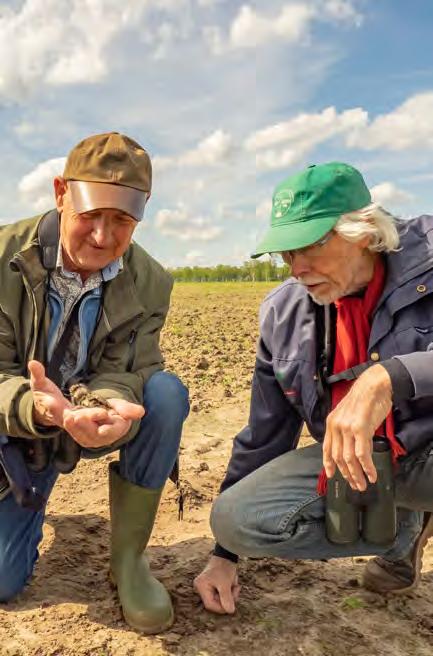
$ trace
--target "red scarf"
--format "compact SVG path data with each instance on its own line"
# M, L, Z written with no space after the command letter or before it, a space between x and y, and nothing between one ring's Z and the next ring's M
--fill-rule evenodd
M368 352L368 345L371 328L371 320L373 312L383 291L385 280L385 267L383 261L379 256L376 263L373 277L369 284L363 297L347 296L335 302L337 311L335 357L334 361L333 374L339 373L354 366L365 362L369 359ZM385 419L386 436L390 443L394 461L406 452L395 436L392 410ZM342 381L332 384L332 410L341 401L350 389L354 381ZM319 494L325 494L327 480L324 468L319 477L317 488ZM375 434L383 436L383 425L376 429Z

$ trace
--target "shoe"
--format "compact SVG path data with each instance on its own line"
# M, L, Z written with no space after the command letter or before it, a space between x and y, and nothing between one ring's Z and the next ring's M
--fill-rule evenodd
M422 530L415 543L410 555L404 559L392 561L382 557L377 557L369 561L366 566L364 571L362 584L367 589L374 592L385 594L389 593L394 594L406 594L417 587L420 580L422 565L422 558L424 549L430 537L433 537L433 513L425 513L425 517Z
M121 477L118 468L118 462L109 464L110 513L111 519L111 578L117 589L125 620L132 628L147 634L156 634L168 629L174 623L174 612L170 597L164 586L151 574L145 550L151 534L163 488L155 490L142 487L131 483Z

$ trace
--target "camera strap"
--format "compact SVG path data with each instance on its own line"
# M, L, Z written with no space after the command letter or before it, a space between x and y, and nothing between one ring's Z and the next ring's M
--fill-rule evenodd
M317 367L318 395L326 410L326 415L330 412L332 404L331 401L331 386L335 383L342 381L352 381L356 379L371 366L376 363L371 360L359 364L336 374L332 373L334 364L336 333L336 309L334 304L330 304L322 306L315 304L316 318L316 323Z

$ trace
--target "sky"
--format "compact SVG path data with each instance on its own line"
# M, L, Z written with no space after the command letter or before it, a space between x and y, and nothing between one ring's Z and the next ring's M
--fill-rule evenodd
M240 0L11 0L0 4L0 140L3 163L0 181L0 223L6 224L53 208L52 178L62 173L66 154L82 138L99 132L120 131L140 142L150 153L154 169L153 191L142 222L136 228L135 239L165 266L240 264L247 260L268 224L273 189L280 181L311 164L339 160L360 168L375 200L401 218L433 212L433 2L427 0Z

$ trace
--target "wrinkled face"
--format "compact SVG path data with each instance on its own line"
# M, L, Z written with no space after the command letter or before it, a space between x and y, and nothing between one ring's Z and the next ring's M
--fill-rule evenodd
M374 265L377 255L367 250L369 238L367 237L355 243L349 242L336 233L332 232L327 239L314 245L294 251L285 251L281 253L284 260L292 269L292 275L305 286L308 292L315 302L322 305L331 303L344 296L352 294L366 286L370 281L374 272Z
M70 192L65 181L61 178L56 178L54 182L57 208L61 215L60 232L64 263L67 269L78 272L85 278L93 272L99 271L125 253L131 241L134 230L138 222L130 216L117 209L102 209L80 214L76 213L72 205Z

